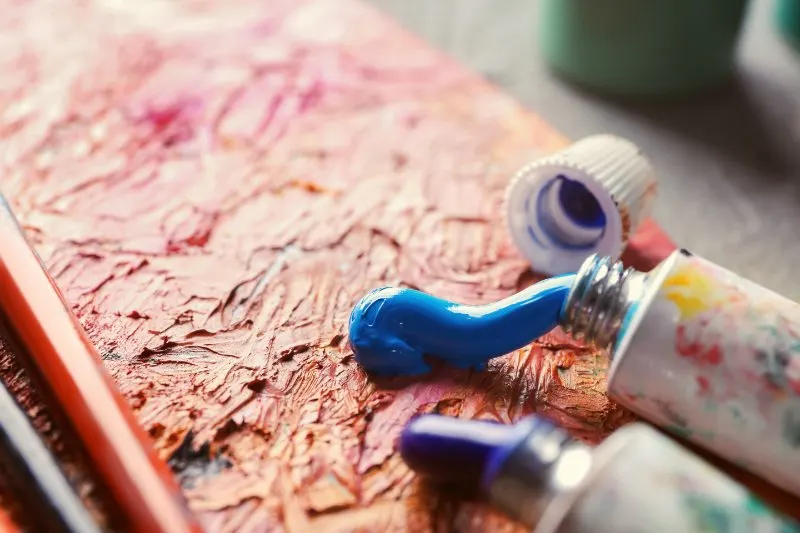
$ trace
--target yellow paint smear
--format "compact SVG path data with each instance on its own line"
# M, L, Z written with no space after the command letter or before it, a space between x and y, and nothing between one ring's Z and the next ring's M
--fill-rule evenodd
M671 275L667 277L662 287L662 295L676 305L684 319L690 319L722 303L724 299L720 293L718 285L715 280L689 265L683 265L678 268Z

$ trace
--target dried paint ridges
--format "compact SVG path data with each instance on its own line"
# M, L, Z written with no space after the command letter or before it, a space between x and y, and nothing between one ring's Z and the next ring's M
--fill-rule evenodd
M279 0L268 7L255 0L215 3L63 1L55 5L4 1L0 15L6 46L0 47L0 64L6 74L0 92L3 190L100 353L113 355L104 361L164 459L174 454L191 430L194 450L207 444L230 464L183 489L209 531L301 530L310 524L324 531L432 529L439 523L455 522L463 532L480 528L481 520L494 520L496 532L511 527L481 506L451 503L417 485L395 451L393 440L413 413L442 409L449 413L508 421L534 411L547 413L594 443L631 416L605 398L605 358L555 331L530 348L491 362L486 373L448 371L420 384L375 383L358 368L343 337L352 305L370 289L382 285L410 286L468 304L496 301L513 293L527 265L501 231L503 190L511 173L529 158L557 150L565 140L511 100L362 5L348 0ZM645 271L671 246L654 225L635 249Z

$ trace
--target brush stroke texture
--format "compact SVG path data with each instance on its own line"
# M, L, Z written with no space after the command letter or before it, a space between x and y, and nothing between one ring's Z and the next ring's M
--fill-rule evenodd
M411 415L430 411L510 422L534 411L550 416L593 443L632 417L605 398L605 355L575 343L556 330L528 347L490 362L486 373L448 369L417 382L371 380L356 364L346 338L348 314L360 296L380 285L410 286L469 305L500 300L535 280L502 228L502 193L510 175L526 160L561 148L566 140L502 93L421 43L373 10L351 0L122 1L108 0L51 2L0 0L0 129L2 189L161 455L177 465L188 501L210 532L309 531L512 531L514 525L481 504L466 503L420 484L399 458L394 440ZM647 222L635 247L636 265L647 270L672 246L656 226ZM5 359L3 376L23 390L25 383L12 358Z

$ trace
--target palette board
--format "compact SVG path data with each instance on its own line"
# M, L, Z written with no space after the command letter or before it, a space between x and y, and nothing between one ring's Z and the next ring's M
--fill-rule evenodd
M351 0L183 2L101 0L50 2L1 1L0 137L3 147L0 186L160 454L172 466L190 504L209 531L513 531L516 526L482 504L471 503L424 485L405 467L395 449L395 439L410 416L428 411L509 422L536 411L554 418L580 437L594 443L634 417L605 398L606 356L555 331L530 347L492 362L485 373L441 368L423 380L371 380L355 363L345 335L350 308L366 291L381 285L406 285L469 304L497 300L536 280L502 228L502 196L510 176L524 162L562 147L566 140L503 93L424 44L369 7ZM648 270L674 247L652 222L646 222L627 255L632 265ZM1 347L4 375L39 413L11 352ZM90 491L92 481L65 455L70 476Z

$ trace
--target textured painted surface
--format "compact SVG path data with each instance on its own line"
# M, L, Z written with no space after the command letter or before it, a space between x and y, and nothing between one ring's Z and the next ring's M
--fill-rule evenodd
M651 303L637 306L631 327L621 341L611 377L610 394L640 415L724 457L800 496L800 305L687 252L677 252L652 276Z
M411 286L463 303L495 302L534 280L502 228L501 201L508 178L526 160L561 147L565 140L511 100L362 5L347 0L200 2L26 2L3 0L0 18L0 110L2 149L0 186L163 458L170 460L192 507L211 531L350 531L501 530L510 523L480 504L463 502L419 483L396 454L395 439L411 415L432 411L508 422L535 411L552 417L593 443L632 416L605 398L606 357L555 332L527 348L491 362L485 373L440 368L420 381L372 381L357 367L345 337L349 310L366 291L381 285ZM632 264L646 270L662 259L672 244L648 222L633 239ZM13 361L3 356L4 375L25 389Z

